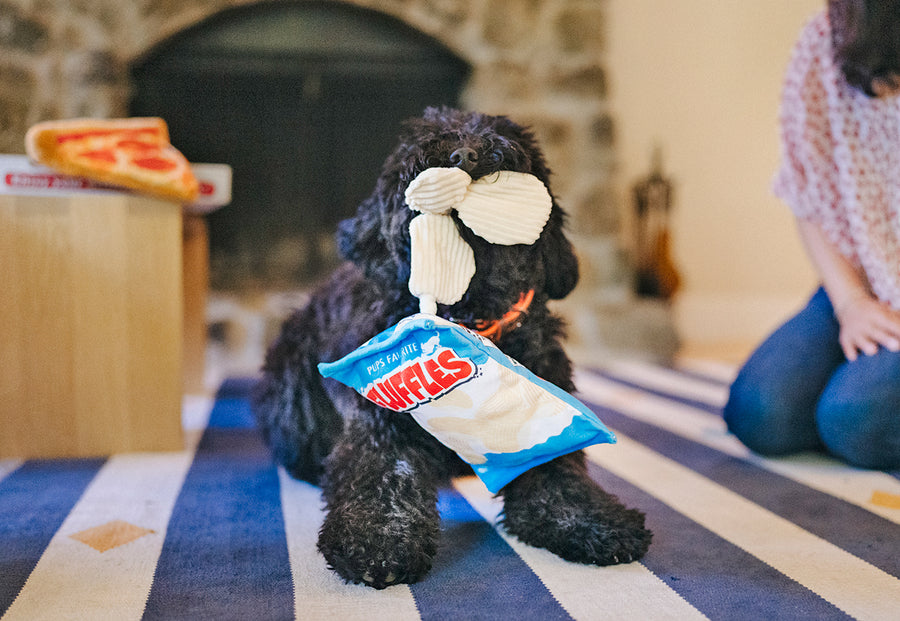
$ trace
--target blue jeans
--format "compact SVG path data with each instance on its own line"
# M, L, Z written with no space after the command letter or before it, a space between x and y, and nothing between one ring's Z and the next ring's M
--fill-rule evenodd
M806 450L824 450L854 466L891 470L900 468L900 354L882 348L873 356L860 355L856 362L846 360L838 341L839 327L832 305L821 287L813 296L806 307L777 330L750 356L732 385L724 416L728 429L753 451L768 456L783 455Z

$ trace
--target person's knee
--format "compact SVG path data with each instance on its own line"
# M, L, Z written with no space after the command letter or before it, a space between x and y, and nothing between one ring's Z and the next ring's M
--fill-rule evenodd
M819 435L830 453L852 465L864 468L881 469L891 469L900 468L900 417L898 411L880 404L862 403L858 402L851 404L846 403L824 402L819 408L817 420Z
M782 455L810 448L810 434L803 429L796 403L791 402L781 391L767 389L761 385L748 386L739 378L732 387L728 401L723 411L723 416L728 430L750 449L759 454L769 456ZM807 425L812 428L811 420Z
M865 356L840 368L822 395L817 411L817 427L825 445L831 453L853 465L866 468L887 469L900 468L900 386L896 380L900 375L900 354L883 350L874 356Z

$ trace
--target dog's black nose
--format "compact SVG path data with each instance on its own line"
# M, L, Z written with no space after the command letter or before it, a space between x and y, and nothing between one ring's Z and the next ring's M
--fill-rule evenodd
M450 156L450 160L452 164L468 173L472 171L477 163L478 155L474 149L467 147L462 147L452 152Z

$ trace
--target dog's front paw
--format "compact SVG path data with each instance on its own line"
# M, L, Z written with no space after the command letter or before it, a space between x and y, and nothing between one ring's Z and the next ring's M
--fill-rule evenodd
M639 511L625 507L613 496L605 492L586 476L574 476L568 472L554 478L550 485L542 485L540 475L530 482L526 473L524 481L515 481L503 490L504 502L503 524L508 532L527 544L547 549L566 560L587 564L608 565L631 562L640 559L647 551L653 535L644 525L644 515Z
M395 507L393 511L385 511L383 507L355 503L348 506L332 508L326 517L319 534L318 547L329 567L347 582L367 585L379 589L399 583L413 583L424 577L430 569L436 552L439 535L439 517L437 511L410 511Z

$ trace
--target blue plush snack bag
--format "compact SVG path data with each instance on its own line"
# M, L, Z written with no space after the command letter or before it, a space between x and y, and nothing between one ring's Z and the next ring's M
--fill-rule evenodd
M562 455L594 444L615 442L615 437L590 409L566 392L535 375L502 352L491 342L463 327L430 314L417 314L403 320L336 362L319 364L320 373L344 383L378 405L400 413L408 413L426 430L468 462L489 490L495 493L525 471Z

